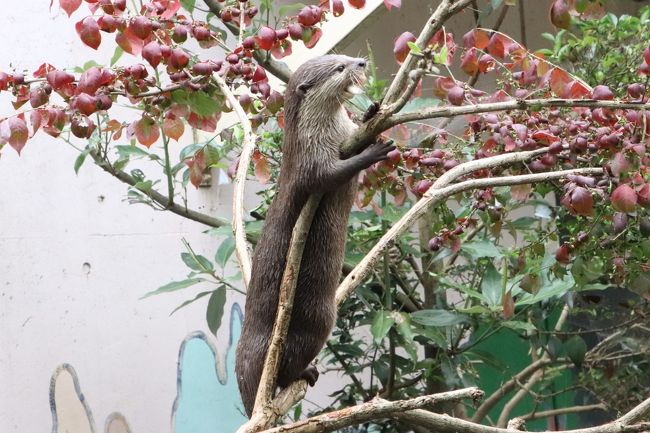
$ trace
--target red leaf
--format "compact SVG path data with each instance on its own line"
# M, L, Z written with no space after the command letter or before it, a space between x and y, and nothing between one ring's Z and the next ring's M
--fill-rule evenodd
M637 202L637 195L633 188L626 184L622 184L615 189L611 196L612 205L614 209L620 212L634 212Z
M384 0L384 4L387 9L391 11L392 7L400 8L401 6L401 0Z
M610 165L611 171L614 176L619 177L623 173L627 173L630 167L630 163L622 152L617 152L610 161Z
M92 95L94 95L101 85L102 79L102 69L93 66L87 70L80 76L78 84L78 91L81 93L86 93Z
M407 31L403 33L395 40L394 45L393 51L396 59L398 63L402 63L406 58L410 51L410 49L408 46L408 42L416 42L416 37L412 33Z
M7 142L20 154L28 138L29 134L27 126L24 120L20 115L16 117L10 117L0 124L0 137L2 140Z
M569 90L568 85L572 80L568 73L564 70L559 68L555 68L551 73L549 79L550 88L557 96L561 97L565 97Z
M271 54L277 59L280 59L287 56L292 54L292 43L287 39L282 40L277 40L274 44L271 50ZM313 33L312 38L309 42L304 44L309 48L312 48L320 38L321 33L320 29L315 29L320 33L316 37L316 31Z
M160 133L157 123L152 119L148 117L143 117L134 124L134 131L137 139L143 146L149 147L158 140Z
M41 125L43 118L43 116L41 110L32 110L30 114L30 122L32 127L32 131L31 136L32 136L37 132Z
M92 17L87 17L82 20L76 23L75 28L83 43L94 49L98 48L101 42L101 36L98 24Z
M570 263L571 257L569 247L567 244L562 244L564 245L560 246L556 252L556 259L559 263L566 264Z
M135 56L139 56L141 52L144 45L144 41L135 35L132 30L130 26L122 32L117 33L116 38L116 42L124 51L129 53Z
M45 77L47 73L48 73L55 70L56 68L50 64L46 63L42 63L39 67L33 74L34 77L41 78Z
M527 200L529 196L532 192L532 184L523 184L521 185L516 185L511 187L511 196L513 200L522 201Z
M189 172L190 182L197 188L200 186L204 179L207 166L203 150L199 150L194 156L194 157L186 161L186 164L189 168Z
M571 207L572 213L579 215L588 216L593 215L593 198L590 192L584 188L580 187L576 187L571 194Z
M505 319L509 319L513 317L514 316L515 308L515 304L512 295L510 291L508 291L505 296L502 300L503 316Z
M74 82L75 77L73 75L63 71L57 70L53 70L55 71L48 72L46 76L47 81L54 90L58 90L63 87Z
M465 49L475 48L481 50L485 49L490 43L490 38L488 34L484 31L480 29L472 29L463 36L463 44Z
M569 10L569 6L567 5L566 0L555 0L551 6L550 13L550 19L553 25L559 28L565 29L569 28L571 22L571 18Z
M163 131L165 135L177 141L182 135L184 131L184 124L182 120L174 115L170 113L165 118L163 122Z
M180 0L169 0L166 7L165 11L161 14L161 18L164 19L168 19L172 17L179 10L181 6Z
M310 49L314 47L320 39L322 35L322 30L319 28L313 28L312 31L311 36L308 41L305 42L305 46ZM291 52L291 45L289 42L289 45L288 54L286 54L286 48L285 51L285 56L292 53ZM284 40L288 42L286 39Z
M461 69L468 75L472 76L479 72L479 69L477 53L477 49L472 47L464 53L461 59Z
M216 129L216 125L218 120L220 116L220 113L216 113L216 114L210 117L201 117L196 114L192 112L187 118L188 123L193 127L207 132L214 132Z
M649 208L650 206L650 183L645 183L638 191L637 193L638 203L645 208Z
M502 59L504 58L508 51L508 48L511 43L509 39L502 35L495 33L490 39L487 48L488 53L495 57Z
M259 154L259 157L253 158L255 175L258 181L262 184L266 184L270 180L271 176L271 172L269 163L267 158L263 155Z
M60 0L60 7L66 12L69 17L72 13L78 9L81 4L82 0Z

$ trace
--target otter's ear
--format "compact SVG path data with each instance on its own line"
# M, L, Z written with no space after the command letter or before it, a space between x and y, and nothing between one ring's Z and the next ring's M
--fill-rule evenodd
M297 86L297 89L301 95L305 96L307 92L312 86L312 84L306 81L304 81Z

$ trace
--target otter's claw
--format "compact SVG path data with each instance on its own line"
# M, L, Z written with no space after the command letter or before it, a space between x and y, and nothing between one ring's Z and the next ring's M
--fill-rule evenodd
M300 378L306 380L310 386L314 386L319 376L319 373L316 368L313 364L311 364L300 374Z
M377 141L364 150L361 154L369 160L369 165L383 160L388 159L388 153L396 149L393 140L389 140L385 141L382 139L377 139Z
M376 114L379 110L380 106L380 102L373 102L368 108L364 114L362 120L363 124L369 120L376 115Z

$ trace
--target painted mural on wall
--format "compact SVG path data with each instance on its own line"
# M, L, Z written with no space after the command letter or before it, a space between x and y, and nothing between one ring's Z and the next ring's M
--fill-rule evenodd
M177 394L171 410L171 433L195 433L234 432L246 420L234 376L235 348L240 335L243 316L239 305L233 304L230 313L228 342L219 345L215 337L199 331L189 334L182 342L180 346L177 371ZM80 379L71 365L63 364L55 370L50 383L50 404L52 415L52 433L98 433L91 411L92 404L84 396ZM126 418L118 412L109 415L105 421L103 429L104 433L138 433L132 431Z

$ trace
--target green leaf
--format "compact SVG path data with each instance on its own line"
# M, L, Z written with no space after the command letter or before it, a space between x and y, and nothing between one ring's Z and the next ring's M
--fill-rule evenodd
M407 44L410 49L410 53L413 54L417 55L421 54L421 50L418 45L414 42L410 41L408 41Z
M373 320L371 327L371 331L375 344L379 344L381 341L387 334L395 322L394 318L392 316L389 312L385 311L377 311Z
M194 298L185 301L174 309L170 314L170 316L174 314L175 312L188 305L203 297L212 293L214 292L211 289L210 291L206 291L198 293Z
M527 230L534 229L533 225L539 222L539 218L529 217L521 217L509 223L511 227L516 230Z
M489 306L497 306L501 305L502 287L502 276L492 263L488 263L481 283L481 291L483 295L483 298Z
M181 253L181 257L184 263L193 270L203 272L212 272L214 268L212 264L208 259L203 256L199 255L194 255L187 252Z
M467 316L441 309L430 309L426 310L422 310L411 313L411 319L415 322L425 326L433 326L435 327L450 326L469 321L468 320Z
M584 340L578 335L575 335L564 343L565 350L568 357L576 366L580 366L584 360L587 350L587 346Z
M110 66L114 66L121 57L122 56L124 52L122 48L118 46L116 46L113 56L111 58L110 62Z
M547 345L547 351L550 357L554 360L558 358L562 353L563 345L560 339L554 335L549 337Z
M480 240L463 243L461 246L461 250L470 255L473 259L477 259L483 257L488 257L492 258L501 256L501 253L497 247L491 242L487 240Z
M215 256L215 261L221 268L225 268L226 264L235 250L235 242L234 237L230 236L223 240L218 249Z
M131 157L136 158L148 157L150 154L145 150L135 146L127 145L116 145L115 148L118 153L118 157L121 159L130 159Z
M74 166L74 170L77 175L78 173L80 168L83 164L90 150L89 148L86 148L79 154L75 161Z
M224 285L213 291L209 299L206 314L206 318L208 326L211 332L216 335L217 332L221 324L224 311L224 307L226 299L226 290Z
M505 321L500 324L512 330L519 331L534 332L538 329L530 322L519 321Z
M147 293L139 299L143 299L157 294L166 293L179 290L185 288L189 287L205 280L201 278L194 278L178 281L174 281L167 284L153 291Z
M182 7L190 13L193 13L195 6L195 4L196 0L180 0Z
M545 282L542 284L542 288L535 294L527 294L517 301L516 302L516 306L529 305L557 296L564 295L566 292L574 287L575 282L571 275L565 275L564 279L556 279L550 282L545 278Z
M575 260L571 268L571 272L577 284L581 286L593 281L599 278L605 273L604 268L604 264L602 258L596 256L592 257L587 260L582 256L578 256Z

